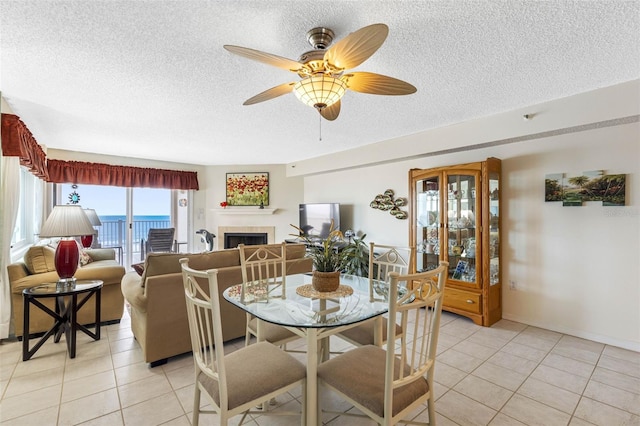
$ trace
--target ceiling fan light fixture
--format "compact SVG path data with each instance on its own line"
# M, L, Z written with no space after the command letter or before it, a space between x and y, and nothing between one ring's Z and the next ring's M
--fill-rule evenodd
M321 74L317 74L303 79L297 82L294 86L293 90L297 98L302 102L319 110L327 107L339 101L345 93L348 85L340 79Z

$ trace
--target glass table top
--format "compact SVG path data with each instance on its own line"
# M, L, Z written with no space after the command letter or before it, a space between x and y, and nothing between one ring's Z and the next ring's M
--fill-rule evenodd
M310 293L302 289L311 285L312 278L311 274L296 274L286 276L286 299L281 298L282 293L281 286L273 285L269 287L270 295L267 299L259 293L255 296L251 294L245 296L245 301L241 302L241 285L232 286L226 289L223 294L226 300L264 321L286 326L308 328L316 327L320 328L341 326L355 323L375 317L388 312L387 284L381 281L376 281L374 285L375 292L374 296L376 300L371 302L369 296L369 278L343 274L340 279L341 286L349 286L353 291L338 291L329 295L325 294L320 298L305 296Z
M37 296L56 295L63 295L88 291L102 286L104 281L98 280L77 280L77 281L66 283L48 283L22 290L24 294Z

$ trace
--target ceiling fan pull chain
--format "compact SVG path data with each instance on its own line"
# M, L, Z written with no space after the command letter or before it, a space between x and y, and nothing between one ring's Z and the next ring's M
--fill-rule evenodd
M322 131L321 127L322 121L322 117L319 113L318 118L319 116L319 141L322 141Z

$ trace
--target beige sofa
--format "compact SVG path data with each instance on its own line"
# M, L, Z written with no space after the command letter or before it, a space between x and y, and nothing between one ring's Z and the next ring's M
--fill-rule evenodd
M22 290L46 283L55 283L59 278L55 270L54 261L55 250L47 246L34 246L29 248L22 261L8 265L7 269L9 277L13 312L14 330L16 337L21 337L23 333L23 318L24 308ZM94 249L83 251L88 255L82 263L89 262L79 267L75 274L75 278L79 280L103 280L103 286L101 293L101 307L100 311L102 323L117 322L122 318L124 307L124 299L120 289L121 280L125 273L125 269L116 260L115 249ZM53 325L53 318L39 309L31 307L30 311L29 326L29 333L33 334L48 331ZM78 312L78 323L83 324L91 324L95 322L95 304L91 302L84 305ZM40 301L53 310L55 298L45 298Z
M145 261L142 275L134 271L126 274L122 280L122 291L126 300L130 306L131 326L134 336L142 348L145 361L154 366L164 364L169 357L192 351L191 347L186 307L179 258L188 258L190 267L199 270L218 269L218 277L221 306L223 340L228 341L245 335L246 313L226 301L221 294L228 287L243 282L238 249L227 249L200 254L150 253ZM305 246L301 244L288 244L287 249L287 275L311 271L312 267L311 259L305 257Z

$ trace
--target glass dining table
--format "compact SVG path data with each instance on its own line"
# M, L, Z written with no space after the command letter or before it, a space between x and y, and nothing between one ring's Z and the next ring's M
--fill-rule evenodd
M317 370L318 363L329 358L329 337L356 325L360 322L379 317L388 311L387 284L382 281L374 281L374 299L370 298L368 278L351 275L342 274L340 280L341 285L336 292L321 293L314 290L311 285L312 278L311 274L286 275L284 297L282 297L282 285L274 285L267 288L248 288L242 296L242 284L227 288L223 294L224 298L234 305L263 321L283 326L306 340L307 346L307 392L306 425L319 425ZM261 321L258 321L257 339L261 341Z

